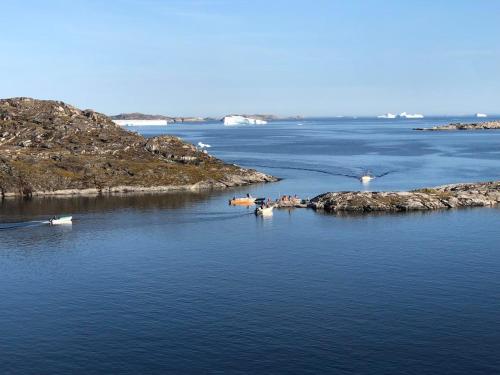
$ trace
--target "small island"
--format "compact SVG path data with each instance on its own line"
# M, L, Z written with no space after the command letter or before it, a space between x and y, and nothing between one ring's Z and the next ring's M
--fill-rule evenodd
M331 192L319 195L310 201L309 207L318 210L323 210L327 212L350 212L357 213L380 212L395 212L418 211L470 207L481 207L494 206L500 203L500 181L493 182L453 184L404 192Z
M468 123L454 123L446 125L440 126L436 126L428 128L416 128L413 130L426 131L444 131L467 130L489 130L496 129L496 130L500 129L500 121L486 121L488 122Z
M2 197L15 196L89 194L137 191L167 191L224 188L257 183L277 181L275 177L253 170L225 163L192 145L172 136L161 136L148 139L136 133L127 131L117 125L108 117L92 110L82 110L59 101L23 98L0 99L0 192Z
M109 116L112 120L118 123L126 123L126 121L155 121L162 120L166 123L170 123L199 122L204 122L215 121L215 118L205 117L193 117L195 116L187 117L174 116L156 115L146 114L134 112L135 113L122 113L117 115Z

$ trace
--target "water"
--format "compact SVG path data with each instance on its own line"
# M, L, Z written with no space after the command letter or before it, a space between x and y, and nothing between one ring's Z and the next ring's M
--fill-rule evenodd
M411 131L411 127L444 123L449 119L406 121L318 119L243 128L225 128L219 124L173 125L166 132L213 145L210 152L226 160L254 167L284 178L282 182L218 192L193 194L134 195L61 199L9 200L1 202L0 249L0 354L0 373L32 374L173 373L406 373L492 374L500 372L500 299L500 238L497 207L420 213L352 216L319 214L309 210L280 210L271 219L256 218L248 208L227 206L228 198L248 192L260 197L296 193L303 197L333 190L401 190L452 182L500 179L500 132L432 133ZM49 227L39 222L55 214L73 214L75 221L71 227ZM367 169L377 175L387 174L364 187L354 178ZM150 137L166 129L144 128L139 130Z

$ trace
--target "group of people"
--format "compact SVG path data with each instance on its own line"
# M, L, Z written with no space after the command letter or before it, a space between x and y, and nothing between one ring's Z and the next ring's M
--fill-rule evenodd
M279 198L279 201L284 202L294 202L298 200L300 200L300 199L296 194L292 197L291 195L284 195Z

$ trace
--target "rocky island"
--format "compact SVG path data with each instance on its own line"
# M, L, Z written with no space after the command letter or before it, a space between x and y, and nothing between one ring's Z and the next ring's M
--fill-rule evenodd
M254 183L277 181L275 177L226 163L173 136L161 136L148 139L138 134L124 130L108 117L92 110L81 110L59 101L39 100L27 98L0 99L0 191L1 197L139 191L163 191L195 189L223 188Z
M436 126L428 128L416 128L413 130L426 131L444 131L467 130L483 130L500 129L500 121L486 121L488 122L468 123L454 123L446 125L440 126Z
M113 120L164 120L170 123L198 122L202 122L215 121L215 119L207 117L193 117L195 116L187 117L173 116L157 115L153 115L134 112L135 113L123 113L109 117Z
M323 210L327 212L351 212L356 213L417 211L469 207L494 206L500 203L500 181L494 182L453 184L430 188L420 189L407 192L331 192L319 195L310 201L309 207L318 210Z

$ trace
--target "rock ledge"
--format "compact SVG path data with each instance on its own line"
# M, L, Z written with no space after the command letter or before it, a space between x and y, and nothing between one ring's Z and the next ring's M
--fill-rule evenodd
M319 195L310 201L309 207L330 212L357 212L361 213L374 212L399 212L408 211L444 209L466 207L494 206L500 203L500 181L493 182L453 184L404 192L331 192Z

